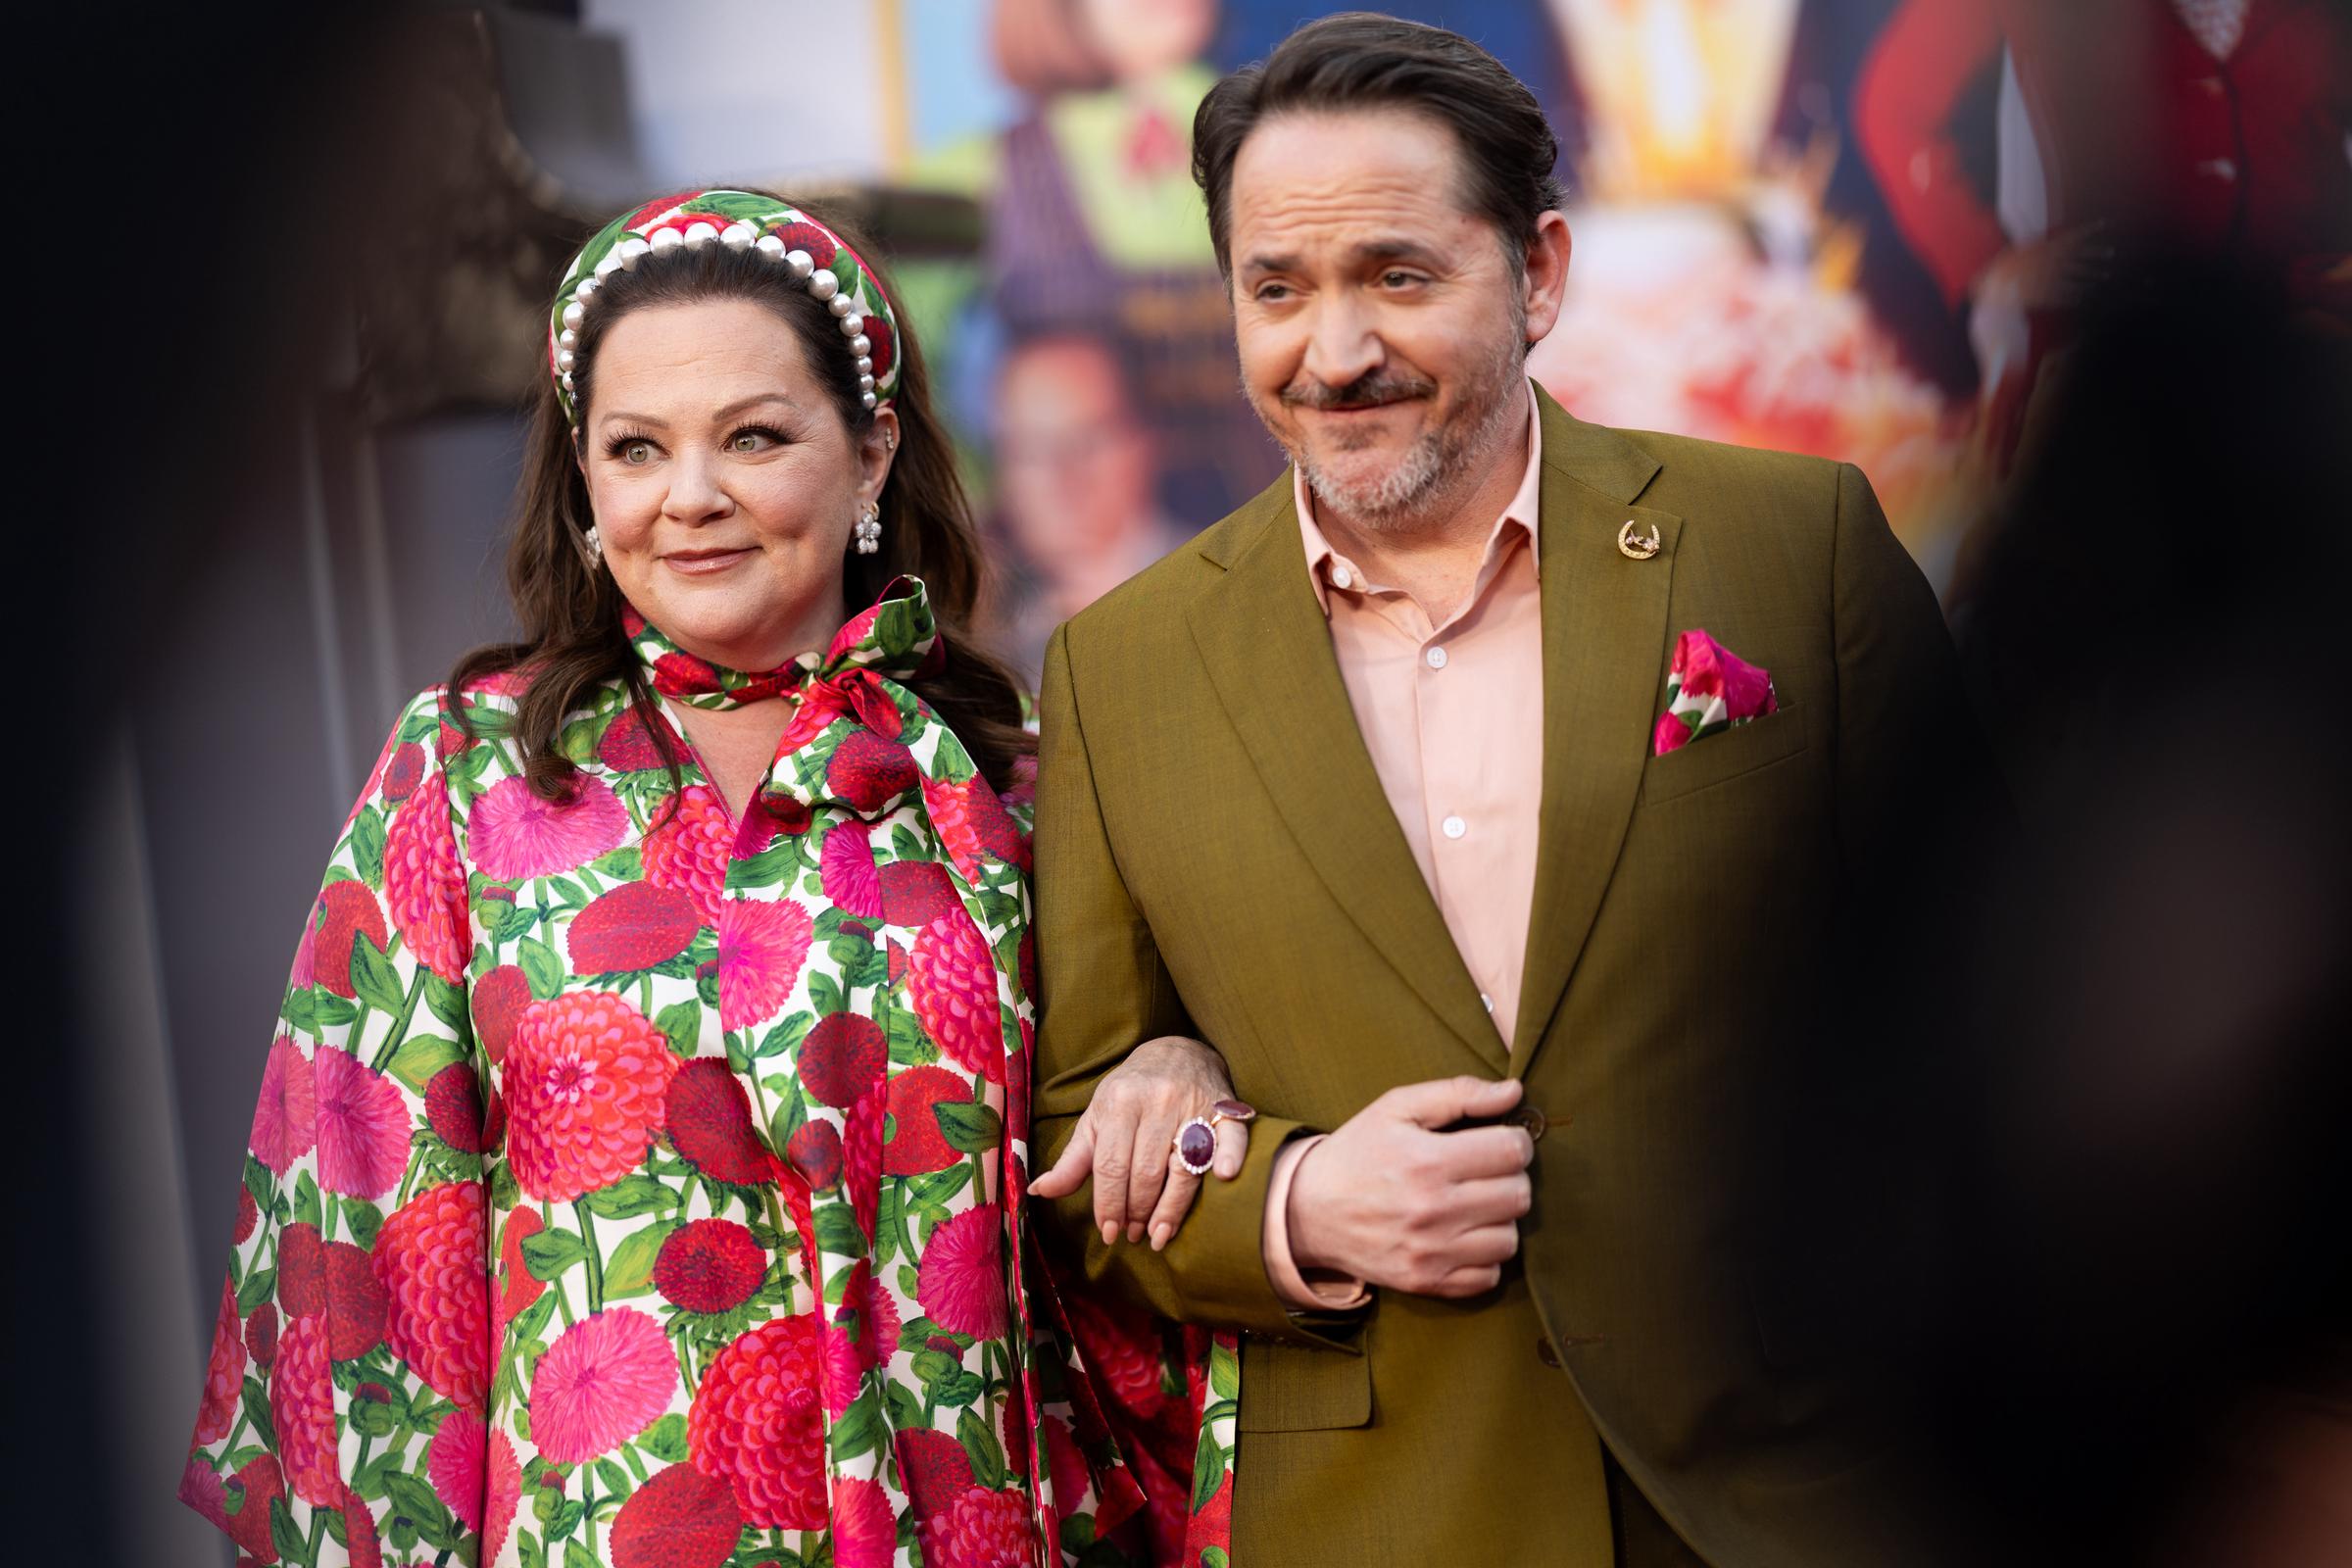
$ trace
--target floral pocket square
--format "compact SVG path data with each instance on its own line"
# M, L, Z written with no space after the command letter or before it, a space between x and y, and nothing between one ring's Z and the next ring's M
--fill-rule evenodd
M1768 670L1739 659L1703 629L1694 628L1680 635L1673 655L1668 679L1668 704L1653 729L1653 756L1662 756L1778 710L1777 696Z

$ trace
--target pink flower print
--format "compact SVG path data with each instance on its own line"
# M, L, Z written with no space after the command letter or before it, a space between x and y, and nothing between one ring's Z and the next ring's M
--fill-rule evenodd
M470 941L466 905L466 874L459 860L451 826L446 778L437 772L413 793L393 818L386 835L384 867L386 899L395 924L416 958L441 979L456 985L464 976Z
M578 775L567 800L548 801L537 796L523 777L512 777L495 784L474 802L469 821L469 843L477 868L497 881L510 882L570 870L616 847L630 830L629 814L611 788L592 776Z
M852 1478L835 1483L832 1503L832 1537L836 1568L890 1568L896 1557L897 1536L895 1514L886 1492L874 1481Z
M339 1048L321 1046L314 1062L318 1103L318 1181L326 1191L373 1200L397 1186L408 1164L411 1127L407 1106L398 1086Z
M823 897L847 914L864 918L879 918L884 914L880 882L870 844L872 825L853 818L839 821L826 832L821 849L819 865Z
M1692 732L1690 724L1680 713L1670 710L1659 717L1653 731L1653 755L1662 756L1681 749L1690 742Z
M869 1260L860 1258L854 1264L834 1320L839 1333L854 1321L857 1338L856 1349L859 1366L868 1370L886 1361L897 1350L902 1324L896 1299L875 1274Z
M517 1507L520 1489L520 1467L512 1441L503 1430L491 1430L479 1412L458 1409L445 1416L427 1447L427 1475L434 1493L466 1529L483 1536L481 1561L494 1562Z
M653 1317L627 1306L595 1313L565 1329L535 1365L531 1394L532 1437L542 1456L558 1464L581 1463L608 1452L644 1430L666 1409L678 1385L677 1361L666 1337Z
M190 1446L207 1445L226 1435L232 1427L239 1401L248 1353L240 1332L236 1296L228 1280L224 1277L202 1398Z
M178 1499L220 1530L230 1531L231 1520L226 1508L226 1486L210 1462L192 1451L186 1460L177 1494ZM199 1437L196 1444L213 1441Z
M910 956L907 990L927 1033L954 1060L993 1082L1003 1083L1007 1072L994 958L977 926L959 906L923 927Z
M1725 719L1736 722L1776 710L1771 683L1767 670L1739 659L1701 628L1682 633L1672 660L1671 671L1680 676L1682 691L1694 698L1724 697L1726 707Z
M793 901L772 902L737 899L724 901L718 924L717 959L722 1029L730 1031L756 1026L777 1015L796 986L812 939L813 923L811 913Z
M984 856L1028 871L1031 858L1030 841L984 778L976 774L959 785L926 779L921 780L926 808L941 843L968 883L979 879Z
M309 1152L316 1142L317 1097L313 1064L289 1037L281 1036L270 1047L249 1140L249 1151L276 1175L283 1177L296 1159Z
M746 1522L760 1528L822 1529L827 1521L824 1441L818 1404L820 1369L819 1331L812 1314L771 1320L734 1339L710 1364L689 1412L689 1449L693 1466L706 1475L727 1479Z
M630 1494L613 1520L610 1540L612 1568L719 1568L732 1557L744 1521L732 1488L725 1478L707 1474L687 1463L657 1472Z
M339 1470L335 1418L335 1397L327 1350L328 1326L321 1316L304 1316L289 1322L281 1336L270 1381L270 1405L287 1484L296 1496L315 1506L340 1508L347 1494Z
M838 1328L826 1324L821 1328L819 1346L819 1396L827 1414L837 1417L846 1412L856 1400L861 1388L864 1369L860 1362L858 1347Z
M648 880L659 886L674 888L687 894L704 925L716 926L734 833L724 803L713 789L697 783L664 801L652 814L658 825L642 842L642 858Z
M992 1490L973 1487L948 1507L923 1523L918 1532L925 1568L999 1568L1031 1562L1035 1554L1035 1534L1027 1494L1017 1489Z
M465 1408L482 1409L489 1381L488 1214L482 1184L470 1181L446 1183L425 1189L387 1218L370 1254L375 1275L390 1299L385 1338L392 1351L431 1388Z
M644 1160L677 1063L663 1036L624 998L606 992L578 991L531 1004L517 1024L503 1074L509 1120L507 1149L517 1182L531 1198L564 1201L613 1183Z
M924 1313L947 1330L984 1339L1004 1335L1006 1322L1006 1290L1002 1258L1002 1216L994 1206L974 1206L956 1214L933 1231L919 1262L917 1299Z

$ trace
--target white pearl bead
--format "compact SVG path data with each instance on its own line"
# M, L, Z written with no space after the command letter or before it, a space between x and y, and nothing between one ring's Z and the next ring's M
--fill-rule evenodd
M577 332L567 328L559 334L557 342L560 348L564 350L571 350L576 349L578 342Z
M852 338L850 345L854 354L862 358L870 355L871 344L869 339L861 334Z
M575 291L575 303L583 306L597 290L599 286L598 278L593 275L582 280Z
M568 349L560 349L556 357L556 364L559 370L564 372L571 371L576 362L573 352Z
M847 318L856 312L855 303L849 296L835 292L827 302L829 311L837 318Z
M657 256L666 255L680 248L683 242L679 231L674 228L664 228L655 232L650 239L650 249Z
M867 355L859 353L856 362L856 368L860 374L870 374L873 368L872 359Z
M772 234L761 234L753 243L753 248L771 262L784 258L784 246L780 238Z
M718 228L708 222L695 222L688 225L683 233L682 242L689 249L699 250L718 238Z
M616 247L601 258L594 270L594 281L601 281L622 268L623 264L618 248Z
M562 321L564 328L570 331L577 331L584 318L584 309L576 297L572 302L565 304L562 314Z
M561 384L564 390L568 393L575 390L573 375L567 370L561 376Z
M861 403L866 410L873 410L877 405L877 398L874 392L869 391L862 394Z
M811 295L820 301L829 301L836 296L839 286L838 279L831 270L824 270L813 273L808 284Z
M796 249L789 252L784 258L796 281L808 279L814 270L813 260L808 252Z
M753 245L754 231L748 224L738 221L729 225L718 234L719 242L732 252L741 253Z
M870 392L875 389L875 379L870 373L864 373L859 376L859 383L861 391Z
M616 248L620 267L625 270L631 270L652 248L646 240L641 237L633 235L620 242Z
M864 323L864 317L853 314L842 318L839 324L844 336L853 338L862 334Z

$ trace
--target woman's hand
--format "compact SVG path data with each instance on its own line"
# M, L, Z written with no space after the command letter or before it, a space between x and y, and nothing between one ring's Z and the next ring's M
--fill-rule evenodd
M1191 1118L1209 1118L1214 1103L1233 1095L1222 1057L1203 1042L1170 1035L1146 1042L1102 1080L1058 1162L1031 1182L1030 1193L1050 1200L1074 1194L1093 1176L1095 1217L1107 1246L1123 1232L1131 1243L1150 1236L1154 1250L1164 1248L1189 1210L1201 1179L1184 1168L1174 1153L1178 1130ZM1247 1121L1226 1118L1215 1124L1216 1151L1210 1168L1222 1180L1233 1180L1243 1166L1249 1136Z

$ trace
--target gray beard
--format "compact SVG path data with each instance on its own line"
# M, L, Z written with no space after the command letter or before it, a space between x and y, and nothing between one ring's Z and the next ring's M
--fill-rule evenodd
M1516 345L1505 342L1491 359L1481 379L1484 394L1453 421L1423 433L1390 470L1369 482L1347 483L1316 466L1301 449L1292 454L1318 504L1350 522L1383 533L1408 534L1442 512L1453 497L1475 487L1481 475L1472 471L1468 460L1494 447L1509 416L1512 379L1520 373L1521 357Z

